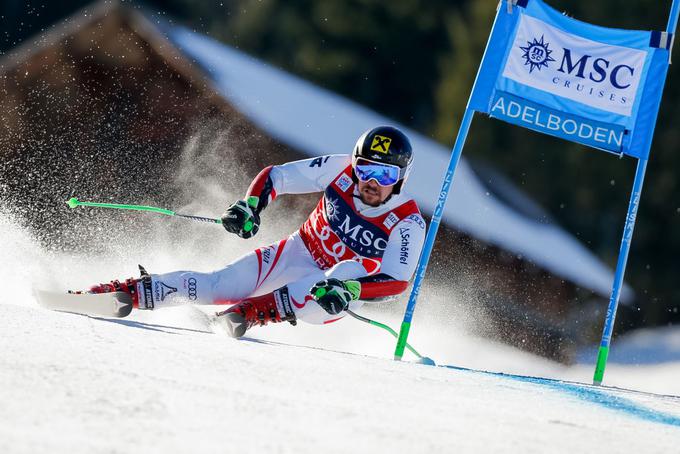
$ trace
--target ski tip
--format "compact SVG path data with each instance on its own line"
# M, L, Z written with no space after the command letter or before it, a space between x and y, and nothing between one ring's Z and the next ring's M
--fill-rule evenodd
M71 208L76 208L79 204L79 200L75 197L74 197L65 202L67 203L67 205Z
M116 308L114 312L114 316L118 318L123 318L128 316L132 311L133 307L133 303L132 296L124 292L115 292L114 294L117 301Z
M38 304L42 307L52 310L66 312L75 313L97 317L105 317L122 318L127 316L133 311L133 303L132 296L124 292L117 292L96 294L84 293L68 293L64 291L58 291L34 289L34 294Z

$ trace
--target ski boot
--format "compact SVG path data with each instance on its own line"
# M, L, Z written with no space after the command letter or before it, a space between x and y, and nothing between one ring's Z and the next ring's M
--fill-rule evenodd
M140 298L139 291L139 285L141 282L143 290L149 289L149 295L151 295L150 291L151 287L151 277L147 271L139 264L140 278L136 279L132 278L126 279L123 283L118 280L114 280L108 283L93 285L86 293L96 294L116 292L123 292L129 295L132 299L133 307L139 309ZM141 309L153 309L153 300L149 298L144 298L145 304ZM151 307L148 307L148 302L151 301ZM72 293L82 293L80 292L69 292Z
M296 319L295 315L290 307L287 288L284 287L269 294L245 299L234 305L224 311L216 313L216 321L224 327L230 337L235 338L239 338L243 336L247 330L257 325L264 326L268 323L277 323L287 321L293 325L296 325ZM282 302L284 315L282 316L277 306L277 300Z

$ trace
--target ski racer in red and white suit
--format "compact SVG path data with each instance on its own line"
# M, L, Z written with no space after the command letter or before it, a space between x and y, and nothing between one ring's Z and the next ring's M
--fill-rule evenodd
M223 269L210 273L182 271L159 275L151 275L136 281L137 304L140 309L150 309L179 304L189 301L206 304L234 304L220 315L232 316L237 326L235 337L239 337L250 327L270 322L302 320L311 323L330 323L344 316L342 309L357 309L367 300L396 295L404 292L415 270L425 237L425 223L414 200L401 190L407 174L405 170L396 186L377 187L379 176L363 183L356 176L356 149L354 155L330 155L267 167L252 182L244 200L232 205L253 215L255 226L249 233L240 230L240 236L248 237L257 232L260 212L280 194L301 194L324 191L321 200L302 227L287 238L241 257ZM340 307L330 307L311 292L312 287L340 296ZM373 142L373 136L384 137L394 133L386 126L366 138L370 131L363 135L363 141ZM230 223L225 214L222 222ZM362 196L360 188L368 194Z

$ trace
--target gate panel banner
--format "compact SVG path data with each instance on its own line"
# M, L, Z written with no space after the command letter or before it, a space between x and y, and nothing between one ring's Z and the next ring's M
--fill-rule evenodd
M667 33L610 29L592 25L564 16L539 0L518 0L510 12L501 2L470 104L471 108L507 122L602 150L646 159L648 157L668 66L672 37Z

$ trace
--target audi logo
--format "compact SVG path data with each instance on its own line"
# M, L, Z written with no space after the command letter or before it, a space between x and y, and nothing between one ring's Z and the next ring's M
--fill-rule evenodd
M188 297L191 301L195 301L197 298L197 280L194 278L189 278L187 282L188 286Z

